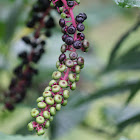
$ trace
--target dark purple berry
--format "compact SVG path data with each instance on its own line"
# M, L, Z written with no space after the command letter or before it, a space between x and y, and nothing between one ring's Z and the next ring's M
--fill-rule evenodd
M70 7L73 7L74 5L74 1L67 1L67 5Z
M87 15L84 13L79 13L79 15L77 15L83 17L84 21L85 20L87 19Z
M33 8L34 13L35 12L39 12L40 10L40 9L39 5L34 5Z
M84 40L85 39L85 35L83 33L79 33L77 34L78 38L81 38L79 39Z
M38 44L36 42L32 42L31 44L32 48L36 48Z
M77 17L76 15L76 20L79 24L80 23L84 22L84 18L83 17L78 15Z
M25 59L23 58L27 58L27 52L25 50L23 53L22 51L19 55L19 57Z
M84 31L85 27L82 23L79 23L77 26L77 30L81 32Z
M35 21L33 20L31 20L25 25L29 28L33 28L35 25Z
M40 43L43 47L46 43L43 39Z
M5 106L7 109L11 111L14 110L14 106L10 103L6 103Z
M24 36L23 38L22 36L22 40L27 44L28 44L32 43L30 42L30 38L26 36Z
M75 49L79 49L83 46L82 45L81 41L77 40L78 41L74 41L73 46Z
M66 27L68 26L66 26L62 28L61 31L62 33L66 34Z
M45 34L47 38L48 37L51 37L51 33L48 29Z
M61 54L59 57L59 61L62 62L65 58L66 60L66 55L65 54Z
M62 27L66 26L64 25L66 24L64 19L60 19L59 21L59 25Z
M68 34L64 34L62 37L62 39L65 43L65 41L68 36Z
M76 32L76 28L72 25L70 25L67 30L68 33L70 34L74 34Z
M73 37L70 36L65 39L65 43L68 45L72 45L74 41Z
M48 28L52 28L56 25L55 24L54 20L51 16L45 24L45 27Z

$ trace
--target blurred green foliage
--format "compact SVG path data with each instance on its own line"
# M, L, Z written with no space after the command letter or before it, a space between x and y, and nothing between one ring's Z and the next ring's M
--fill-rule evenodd
M81 0L81 6L74 11L76 12L86 12L88 16L87 22L85 24L87 29L85 32L87 38L91 43L90 51L86 54L79 54L84 56L86 63L85 67L82 71L82 75L77 90L71 93L71 96L68 105L61 110L56 116L49 130L47 130L47 135L40 138L27 131L26 126L30 119L30 109L36 106L36 98L41 95L44 88L48 83L51 78L52 71L55 70L55 63L57 60L60 53L59 49L62 43L61 38L60 40L62 34L58 25L53 31L53 36L47 40L47 44L46 46L47 52L43 57L38 66L40 73L38 77L34 77L34 81L32 87L28 91L26 98L22 104L19 104L13 112L2 111L3 105L1 102L0 121L0 140L14 139L23 140L51 139L72 140L83 139L91 140L95 139L102 140L136 140L140 139L139 129L140 115L139 101L140 97L139 93L140 85L140 75L139 71L140 67L140 51L139 47L140 45L139 36L140 32L139 25L137 21L138 13L138 9L125 9L118 7L112 0L86 0L88 1ZM24 25L29 16L28 14L35 0L30 1L26 0L18 1L20 0L0 0L0 49L0 96L6 90L12 76L12 69L20 62L17 58L17 53L27 48L20 40L23 34L28 34L32 31L27 30ZM119 0L115 0L116 3L123 7L133 7L137 4L138 8L140 3L132 3L128 0L120 4ZM50 13L56 17L56 21L58 24L59 15L55 12Z

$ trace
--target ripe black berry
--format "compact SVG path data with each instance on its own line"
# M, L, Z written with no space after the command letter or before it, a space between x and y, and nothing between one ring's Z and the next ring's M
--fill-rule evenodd
M30 42L30 38L26 36L24 36L23 38L22 36L22 40L27 44L28 44L32 43Z
M81 38L79 39L84 40L85 39L85 35L83 33L79 33L77 34L78 38Z
M67 3L69 7L73 7L74 5L74 1L67 1Z
M65 25L65 20L61 18L59 21L59 25L62 27L66 26Z
M62 39L65 43L65 41L68 36L68 34L64 34L62 37Z
M68 45L72 45L74 41L73 37L70 36L65 39L65 43Z
M45 24L45 27L48 28L52 28L56 25L55 24L54 20L51 16Z
M79 49L83 46L82 45L81 41L77 40L78 41L74 41L73 46L75 49Z
M68 33L70 34L74 34L76 32L76 28L72 25L70 25L67 30Z
M85 27L82 23L79 23L77 26L77 30L81 32L84 31Z
M65 54L61 54L59 57L59 61L62 62L65 58L66 60L66 55Z

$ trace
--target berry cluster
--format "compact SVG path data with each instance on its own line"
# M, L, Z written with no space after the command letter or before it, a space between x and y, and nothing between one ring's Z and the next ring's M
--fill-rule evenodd
M31 114L32 117L36 119L28 124L28 129L32 132L35 128L36 130L38 135L43 135L45 132L44 128L48 128L56 113L57 110L58 112L61 108L61 106L66 106L67 104L70 92L68 89L69 87L72 91L76 89L76 82L78 82L80 77L80 72L81 70L84 66L84 58L78 55L76 51L80 49L86 53L89 47L89 43L86 39L85 41L85 36L82 32L85 28L83 24L82 24L87 17L85 13L81 13L75 17L74 16L73 12L73 8L81 2L78 0L74 1L58 0L51 0L51 6L56 7L56 2L60 1L64 4L60 7L57 7L58 12L61 14L61 18L59 22L59 23L62 28L62 32L65 34L62 36L62 40L66 43L61 46L61 50L62 54L59 57L59 61L56 62L56 66L58 70L53 72L52 76L52 80L49 82L49 86L46 87L44 91L42 96L37 99L37 105L40 110L40 111L36 108L32 109ZM66 51L70 52L68 57L65 53L68 52ZM69 26L66 24L70 23L71 22ZM66 20L69 19L70 21Z
M26 45L30 46L30 52L24 51L19 54L19 57L22 61L20 65L15 68L14 71L15 76L16 77L12 78L11 83L9 86L9 91L4 93L5 99L5 108L9 110L13 110L15 104L21 102L24 98L25 97L27 88L31 85L32 79L34 75L38 74L38 70L33 67L33 63L37 63L40 59L43 54L44 54L45 50L45 45L46 43L43 36L46 35L46 37L50 37L51 34L50 29L54 27L55 25L54 19L50 16L50 10L52 9L50 6L50 1L48 0L37 0L37 1L33 6L31 13L32 13L32 18L28 21L27 26L29 28L34 28L35 32L34 32L33 36L26 36L22 37L22 42L23 40ZM47 15L48 17L46 21L46 19Z

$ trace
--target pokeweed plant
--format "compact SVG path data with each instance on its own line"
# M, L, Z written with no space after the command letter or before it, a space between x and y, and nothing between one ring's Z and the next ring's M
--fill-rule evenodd
M13 77L9 86L9 91L5 92L4 95L5 108L9 110L13 110L16 103L17 103L21 102L24 98L25 97L27 88L31 85L32 79L34 75L38 74L38 70L34 68L34 64L38 62L45 51L45 47L44 47L46 43L45 41L44 34L46 37L50 37L51 35L50 29L54 27L55 25L54 19L51 17L50 12L52 8L50 6L50 1L48 0L37 0L37 1L33 6L31 13L32 15L31 19L28 21L26 26L35 30L33 35L31 36L26 36L22 37L22 41L24 41L24 43L30 47L30 51L24 51L19 54L19 59L20 57L22 61L14 70L15 77L14 78ZM47 19L45 18L48 17Z
M61 15L61 19L59 20L59 24L62 28L62 32L63 34L62 39L65 43L61 46L61 50L62 54L59 56L59 60L56 63L57 71L54 71L52 75L52 79L49 83L49 86L46 87L44 91L42 96L37 99L37 105L39 109L35 108L34 107L31 111L31 116L36 119L34 120L36 121L31 121L28 125L28 127L29 131L33 131L35 128L37 132L37 135L43 135L45 132L44 128L48 128L50 126L50 122L53 121L53 118L55 115L57 113L55 112L61 110L61 105L66 107L70 93L68 89L69 87L72 91L76 89L76 82L78 82L80 77L80 72L81 70L84 66L84 58L80 56L78 56L77 50L82 50L83 52L87 52L89 48L89 42L85 39L85 35L82 32L84 31L85 27L83 23L87 18L87 15L84 13L79 13L75 18L73 11L75 7L75 6L80 4L79 0L74 1L58 0L51 0L50 6L55 7L56 7L58 11ZM66 52L69 52L69 55L66 54ZM59 6L58 4L59 1Z

